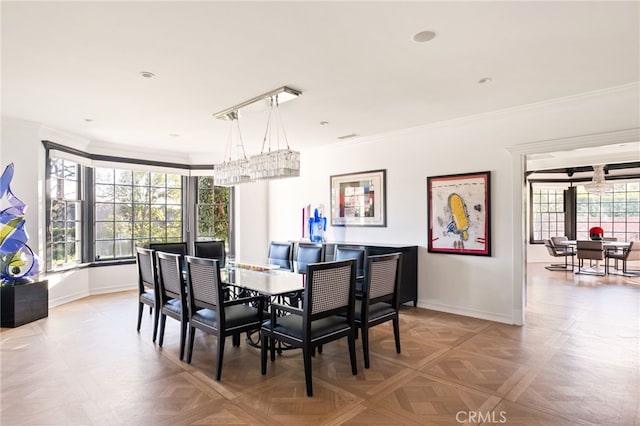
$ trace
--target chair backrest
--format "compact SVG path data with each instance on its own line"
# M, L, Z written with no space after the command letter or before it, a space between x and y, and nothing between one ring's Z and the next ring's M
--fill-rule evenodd
M603 242L599 241L577 240L577 256L579 259L604 260Z
M626 259L627 261L632 260L640 260L640 243L637 241L631 241L629 246L626 250Z
M360 274L365 272L367 255L366 248L362 247L344 246L337 246L335 253L335 260L338 261L338 260L355 259L356 261L356 269L359 275Z
M171 242L169 243L150 243L149 248L156 251L161 252L177 254L184 256L188 254L187 242Z
M198 241L194 242L194 253L195 257L205 258L210 259L217 259L221 268L225 266L225 240L215 240L213 241Z
M605 241L614 242L618 241L617 237L603 237L602 240Z
M546 247L549 254L550 255L556 257L557 255L555 248L553 244L550 240L545 239L544 242L545 247Z
M304 312L303 317L304 329L309 331L311 322L318 319L347 312L347 322L353 324L353 312L355 304L355 283L356 279L355 262L352 258L348 260L310 264L308 268L304 294Z
M399 266L401 258L401 253L393 253L393 254L370 256L368 259L367 278L365 286L363 286L363 295L366 299L368 304L383 302L389 302L393 307L397 309L399 305L399 287L401 280L401 269Z
M139 247L136 247L136 254L138 273L139 290L141 294L147 289L156 289L157 285L156 270L156 265L154 251L152 250Z
M272 241L269 246L268 257L268 262L271 264L278 265L283 268L290 269L291 265L293 248L293 243L289 242L278 242Z
M220 324L224 323L224 309L220 309L224 304L224 291L220 277L219 262L215 259L186 256L185 259L187 271L187 285L188 291L189 309L192 315L199 309L205 308L213 310L219 313L217 317Z
M315 263L319 263L324 261L324 246L321 244L300 243L296 245L295 253L295 257L294 259L297 263L297 268L299 272L305 272L309 264Z
M564 236L552 236L550 239L551 244L554 246L566 246L568 241L569 241L568 237Z
M178 299L185 303L186 295L184 283L182 276L182 255L164 252L156 252L156 259L158 267L158 282L160 293L160 297L161 303L165 303L168 299Z

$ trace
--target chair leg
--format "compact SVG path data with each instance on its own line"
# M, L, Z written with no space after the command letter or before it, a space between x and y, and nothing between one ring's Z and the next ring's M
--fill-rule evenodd
M268 342L269 346L270 354L270 358L271 362L275 362L276 346L277 341L275 338L271 337Z
M303 355L305 375L306 388L308 397L312 397L313 395L312 379L311 362L311 348L306 345L303 348Z
M162 347L163 343L165 326L166 320L166 315L162 314L161 316L160 314L160 320L159 339L159 346Z
M215 380L220 382L222 366L224 350L225 340L225 336L220 334L219 336L218 334L218 355L216 371L216 376Z
M401 353L400 339L399 328L399 319L397 315L392 320L393 324L394 334L396 349L397 354Z
M239 347L240 345L240 334L238 333L234 334L233 333L232 340L232 345L235 347Z
M143 307L144 307L142 302L139 302L138 313L137 327L137 331L140 331L142 316L143 311Z
M153 311L153 307L150 306L149 309L149 314L151 315Z
M264 335L261 335L261 375L265 375L267 371L267 351L269 338Z
M364 360L364 364L367 369L370 367L369 348L369 332L367 324L363 324L362 329L362 341Z
M194 344L195 336L195 331L196 331L195 327L190 326L189 329L188 349L187 352L187 363L191 363Z
M157 333L158 329L159 315L159 309L155 309L154 314L154 321L153 334L152 341L155 342L156 340Z
M348 342L350 357L352 373L353 375L357 375L356 351L355 344L355 338L353 334L348 335Z
M183 320L181 321L180 340L180 360L183 360L184 358L185 349L186 343L187 325L187 321Z

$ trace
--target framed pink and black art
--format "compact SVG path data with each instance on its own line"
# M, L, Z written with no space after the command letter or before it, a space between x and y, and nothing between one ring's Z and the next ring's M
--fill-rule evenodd
M376 170L363 172L330 176L331 200L331 226L373 226L386 227L386 197L385 190L386 170Z

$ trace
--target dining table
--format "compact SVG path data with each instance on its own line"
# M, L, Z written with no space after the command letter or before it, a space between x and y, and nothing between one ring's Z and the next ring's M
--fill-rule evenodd
M619 250L624 250L630 248L630 242L626 241L597 240L588 240L591 241L602 241L602 245L605 256L605 262L606 260L606 252L613 252ZM577 240L567 240L556 243L557 246L566 246L570 247L575 250L577 244ZM595 272L600 268L599 260L595 260L595 268L589 268L590 271Z

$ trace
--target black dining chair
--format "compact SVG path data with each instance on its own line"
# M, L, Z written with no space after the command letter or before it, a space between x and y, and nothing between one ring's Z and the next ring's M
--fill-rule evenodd
M215 380L220 380L221 375L225 341L226 337L233 336L233 346L240 346L240 333L255 330L259 330L263 319L264 300L262 296L246 297L228 301L224 299L224 290L220 277L219 262L215 259L209 259L186 256L189 315L189 336L187 358L187 362L191 363L196 328L217 337L217 363Z
M389 321L393 322L394 339L397 353L401 353L399 327L399 289L401 281L401 270L400 266L401 256L400 252L394 254L370 256L368 260L366 279L361 294L356 298L355 307L355 326L361 330L365 368L369 368L370 364L369 347L369 328Z
M168 242L166 243L150 243L148 248L158 252L162 252L169 253L178 254L184 257L188 254L188 247L186 242Z
M136 255L138 274L138 287L139 291L138 304L138 308L137 331L140 331L141 324L144 306L149 306L154 319L152 341L155 342L158 328L159 308L160 304L158 300L159 296L158 283L156 273L156 265L154 252L153 250L136 247Z
M324 261L324 245L320 244L306 243L298 243L295 248L294 260L296 263L296 271L304 274L308 265L312 263L319 263Z
M284 269L291 269L292 265L293 243L289 242L277 242L273 241L269 243L268 256L268 262L273 265L277 265Z
M225 251L225 240L214 240L212 241L198 241L194 242L194 253L195 257L214 259L218 260L220 266L222 269L225 265L226 256Z
M362 287L366 278L366 263L368 255L366 247L356 246L346 246L340 245L336 247L335 252L334 260L338 260L355 259L356 263L356 273L357 277L356 284L356 290L359 294L362 290Z
M188 321L188 307L186 297L186 291L182 273L182 255L163 252L156 252L156 259L158 267L158 284L160 295L159 299L160 307L159 347L163 346L165 326L167 316L180 322L180 360L183 360L185 346L187 325Z
M307 396L313 396L311 358L318 346L339 339L347 337L352 371L353 376L357 374L355 347L355 327L354 318L355 296L355 260L348 260L311 264L307 269L303 309L271 303L271 319L264 322L260 330L261 344L261 368L263 376L267 371L267 350L270 350L271 362L275 361L275 349L277 340L293 347L302 348Z

